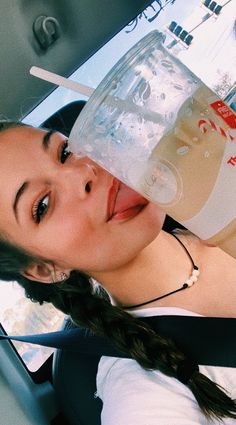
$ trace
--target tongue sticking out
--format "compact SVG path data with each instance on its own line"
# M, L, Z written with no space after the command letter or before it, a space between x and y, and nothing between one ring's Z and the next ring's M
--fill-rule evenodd
M149 202L145 198L121 182L120 186L116 199L115 205L113 213L114 214L120 213L131 208L138 206L143 206L147 204Z

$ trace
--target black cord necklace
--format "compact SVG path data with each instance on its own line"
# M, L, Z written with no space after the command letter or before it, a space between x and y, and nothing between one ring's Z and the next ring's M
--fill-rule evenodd
M177 289L159 297L150 300L142 303L131 306L122 306L122 308L127 310L137 308L144 305L154 302L181 291L187 288L192 286L195 282L197 282L200 272L198 266L196 266L191 255L185 246L181 241L176 235L172 233L172 234L175 238L182 246L190 259L192 263L193 269L191 274L189 278L185 281L181 287Z

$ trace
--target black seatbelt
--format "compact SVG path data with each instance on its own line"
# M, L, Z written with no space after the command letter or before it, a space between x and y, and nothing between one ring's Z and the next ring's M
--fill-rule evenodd
M197 361L198 364L215 366L236 367L236 319L230 318L215 318L188 316L173 316L156 316L139 318L139 320L146 323L163 336L167 336L172 338L180 349L188 356ZM108 338L98 337L86 328L74 328L72 329L49 333L25 336L16 336L0 335L0 339L4 339L27 342L55 348L77 351L81 354L88 355L120 357L125 358L130 358L129 354L123 353L116 348Z

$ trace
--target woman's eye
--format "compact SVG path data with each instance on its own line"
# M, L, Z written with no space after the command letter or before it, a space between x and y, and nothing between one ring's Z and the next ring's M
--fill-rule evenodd
M61 152L60 155L60 161L63 165L64 164L68 157L72 154L70 150L68 148L68 141L65 141L62 146Z
M39 224L41 220L46 214L48 210L49 204L49 195L46 195L33 206L33 210L32 213L34 221L38 224Z

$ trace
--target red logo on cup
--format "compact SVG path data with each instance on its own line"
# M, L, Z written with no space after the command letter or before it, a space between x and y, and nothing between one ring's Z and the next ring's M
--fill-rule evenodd
M234 141L235 139L235 137L231 134L231 130L230 129L226 131L212 120L207 118L205 119L201 119L198 121L198 125L202 133L206 133L208 131L208 127L213 130L220 134L222 136L226 138L230 141Z
M231 129L236 129L236 115L222 100L218 100L211 103L210 104L210 105L215 111L227 124Z

